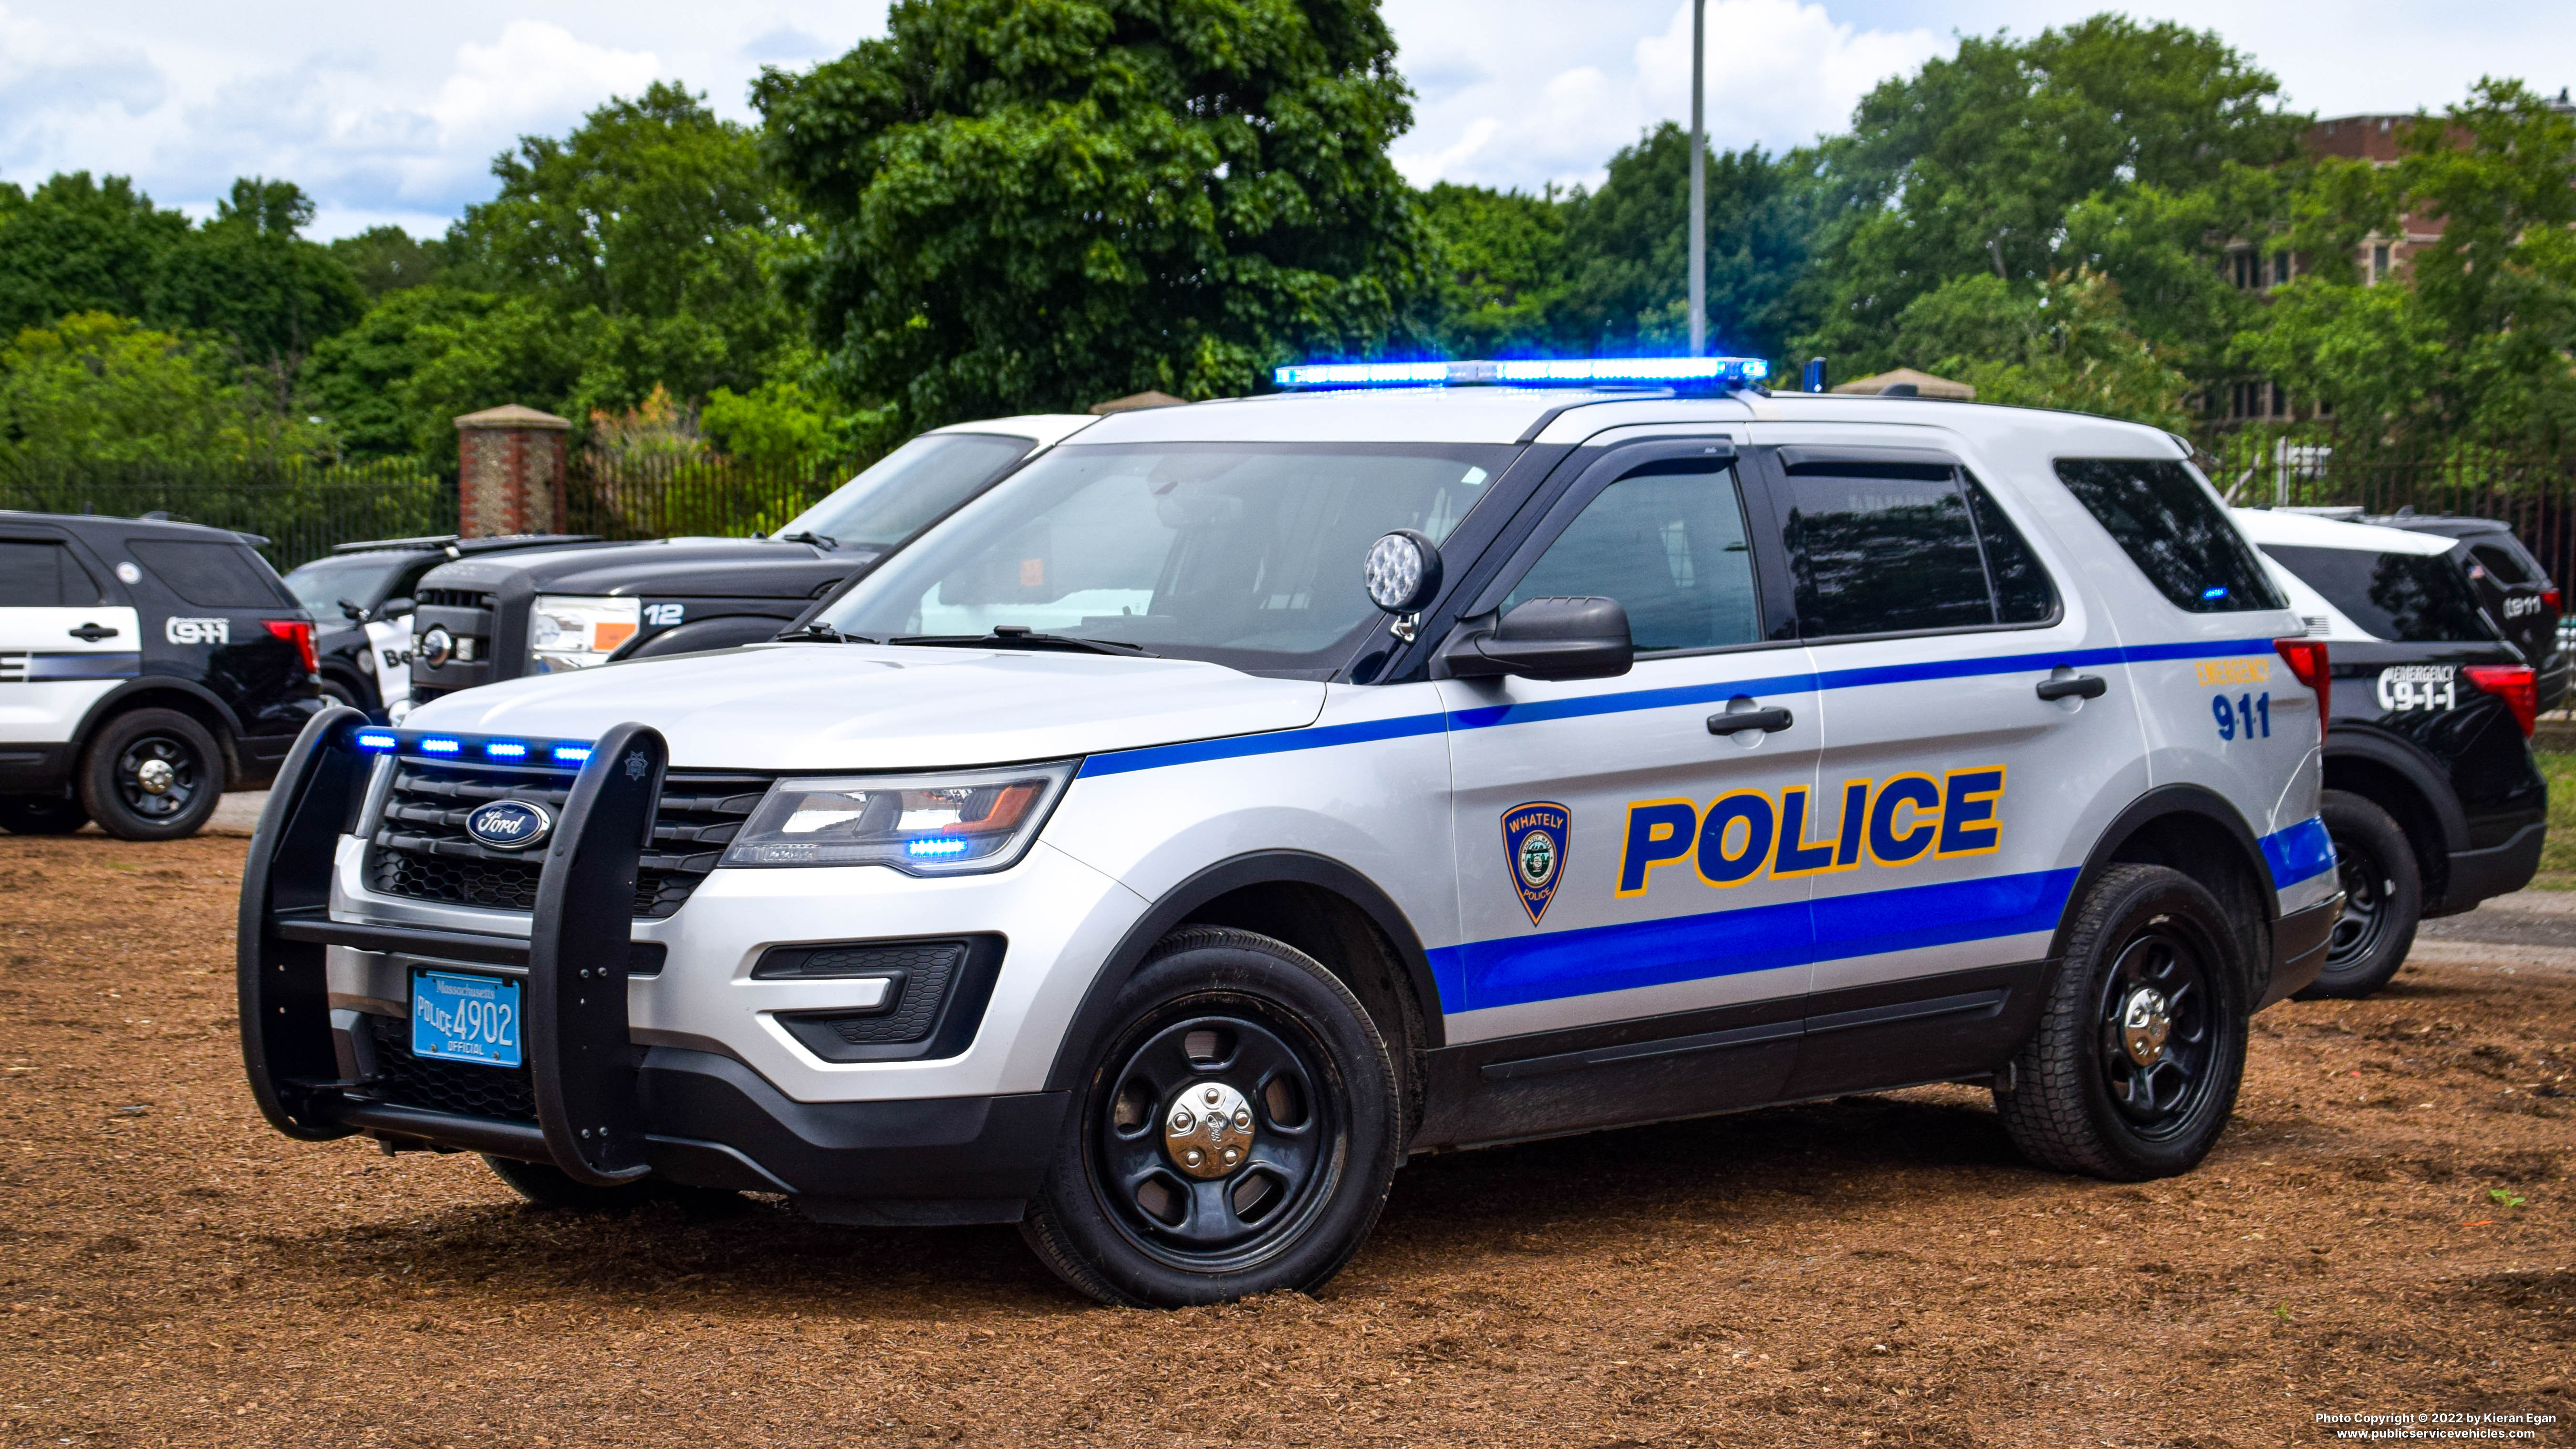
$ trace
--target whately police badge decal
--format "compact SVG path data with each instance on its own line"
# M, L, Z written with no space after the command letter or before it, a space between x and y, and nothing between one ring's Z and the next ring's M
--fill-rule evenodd
M1540 923L1562 878L1568 842L1569 810L1560 803L1540 801L1516 806L1501 816L1507 859L1518 896L1533 925Z

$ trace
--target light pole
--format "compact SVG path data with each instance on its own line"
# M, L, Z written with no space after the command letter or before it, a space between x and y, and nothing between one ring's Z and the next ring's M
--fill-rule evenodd
M1690 356L1706 356L1705 262L1706 234L1704 161L1704 32L1706 0L1693 0L1692 38L1690 155L1689 160L1688 286Z

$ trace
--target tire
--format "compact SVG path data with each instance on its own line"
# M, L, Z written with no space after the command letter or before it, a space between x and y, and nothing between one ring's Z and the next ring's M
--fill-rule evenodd
M2402 966L2411 949L2421 919L2423 888L2418 858L2399 824L2383 809L2365 796L2329 789L2320 794L2320 813L2335 846L2339 882L2347 899L2330 937L2326 963L2313 983L2296 994L2298 999L2366 997L2385 986Z
M369 692L328 674L320 679L319 688L323 697L334 703L371 714L375 708L366 697Z
M482 1161L529 1204L552 1210L586 1213L626 1211L645 1205L664 1195L660 1184L650 1177L614 1186L600 1186L578 1182L556 1166L521 1161L485 1154Z
M2158 866L2118 865L2106 869L2075 908L2066 951L2038 1026L2013 1058L2009 1088L1996 1091L1997 1110L2014 1145L2034 1164L2107 1179L2132 1182L2186 1172L2202 1160L2225 1128L2241 1082L2246 1051L2248 962L2222 907L2207 889L2177 871ZM2123 1027L2142 1027L2134 1039Z
M89 821L89 815L77 800L43 796L0 796L0 829L12 834L36 836L72 834Z
M1024 1238L1046 1264L1076 1290L1105 1302L1157 1308L1205 1304L1281 1289L1312 1291L1341 1269L1375 1225L1400 1156L1398 1087L1387 1045L1353 993L1315 960L1277 940L1238 930L1194 926L1162 941L1116 998L1108 1028L1088 1059L1043 1189L1020 1227ZM1206 1120L1211 1092L1225 1127Z
M172 710L147 708L116 716L99 729L85 752L78 778L80 803L87 812L109 835L136 842L175 839L195 834L213 814L225 784L225 760L213 735L195 719Z

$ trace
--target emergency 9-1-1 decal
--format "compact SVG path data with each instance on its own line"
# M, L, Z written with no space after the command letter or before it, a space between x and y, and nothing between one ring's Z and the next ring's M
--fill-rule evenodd
M1854 780L1842 784L1836 822L1828 832L1804 785L1783 788L1776 796L1759 790L1734 790L1702 806L1689 798L1630 802L1615 895L1632 898L1647 892L1657 868L1689 860L1704 885L1722 889L1762 877L1789 878L1857 869L1864 861L1883 867L1901 867L1919 860L1990 854L2000 849L1999 805L2005 789L2006 769L2000 764L1947 771L1940 779L1911 771L1878 781Z
M1506 856L1518 897L1534 926L1541 921L1563 876L1569 832L1570 812L1562 803L1540 801L1519 805L1504 813L1502 823Z

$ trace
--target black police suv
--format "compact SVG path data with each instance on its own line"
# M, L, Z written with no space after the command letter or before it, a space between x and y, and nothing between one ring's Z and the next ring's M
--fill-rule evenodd
M2499 632L2535 669L2538 708L2544 712L2558 708L2568 692L2573 657L2558 635L2563 605L2560 590L2541 563L2505 523L2492 519L2401 514L2369 515L2361 521L2454 539L2453 555L2466 570L2482 605Z
M412 597L423 575L448 561L520 549L597 542L598 535L542 534L469 539L448 535L353 542L337 546L330 555L304 563L285 575L284 581L313 618L323 694L383 722L388 701L408 699Z
M1033 415L940 429L914 438L766 538L694 538L525 550L452 561L422 576L415 592L411 700L415 705L456 690L532 674L558 672L632 658L720 649L774 638L830 594L1037 453L1098 420L1083 415Z
M66 834L92 819L111 835L132 840L176 839L201 829L224 790L266 784L307 720L322 707L311 619L245 534L174 522L0 511L0 827L21 834Z
M2538 707L2537 671L2487 614L2467 557L2450 536L2276 511L2238 510L2236 515L2315 636L2329 641L2331 692L2321 811L2335 848L2346 904L2330 938L2327 963L2305 996L2365 996L2386 984L2403 964L2421 918L2460 913L2527 883L2537 866L2546 828L2546 788L2528 749Z

